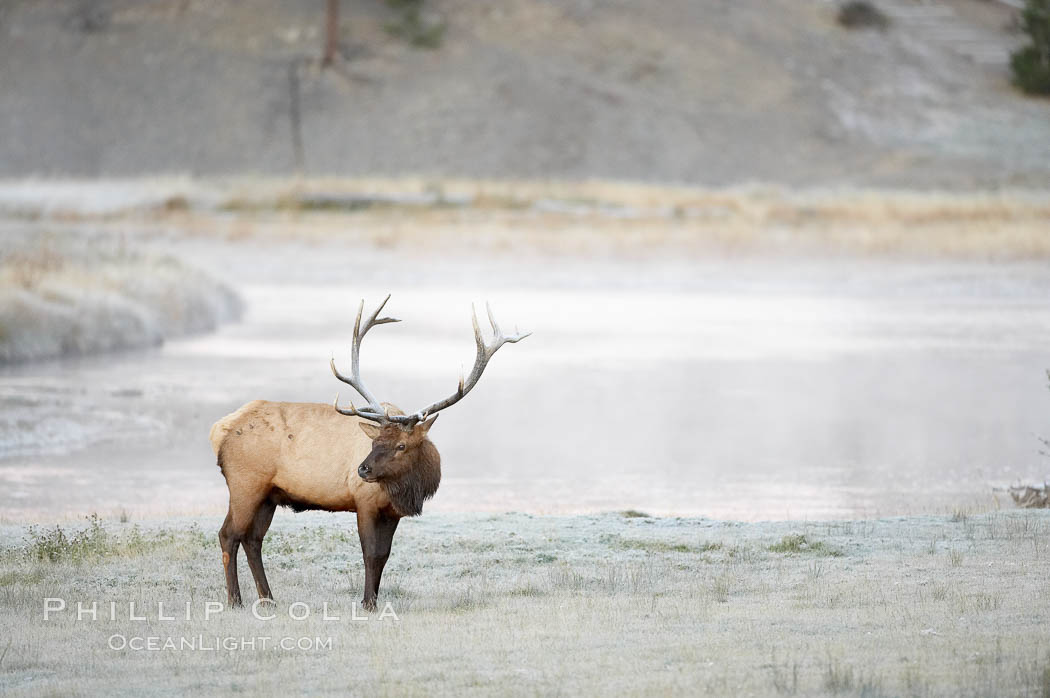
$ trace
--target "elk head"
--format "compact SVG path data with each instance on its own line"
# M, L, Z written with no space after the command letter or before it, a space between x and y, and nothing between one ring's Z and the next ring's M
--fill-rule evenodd
M367 482L374 482L386 480L400 480L418 470L422 461L432 460L436 453L426 434L437 418L437 414L423 422L410 426L389 423L382 425L361 422L359 426L372 442L372 450L358 468L359 477Z
M360 373L360 349L363 338L373 326L399 321L394 318L378 316L389 299L389 295L363 323L364 300L360 306L355 323L351 355L351 374L348 378L337 370L333 358L329 364L336 378L350 385L369 403L358 411L351 402L348 409L340 408L338 394L333 407L341 414L365 419L358 425L372 441L372 450L358 468L358 474L364 481L381 483L396 501L398 490L411 490L407 508L419 513L423 500L433 495L440 477L440 460L436 449L427 436L440 411L460 401L477 383L493 355L504 343L517 343L531 333L517 333L507 336L502 333L490 308L486 307L493 338L486 343L472 305L473 325L477 352L473 368L466 379L461 376L456 393L412 414L402 414L381 404L363 383Z

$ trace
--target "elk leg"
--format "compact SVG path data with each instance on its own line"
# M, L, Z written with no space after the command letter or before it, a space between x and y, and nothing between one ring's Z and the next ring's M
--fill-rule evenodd
M224 523L219 532L219 539L228 595L228 605L237 606L242 605L237 572L237 556L241 538L234 533L232 512L232 508L228 513Z
M358 513L358 526L365 566L365 585L362 606L365 610L372 611L376 610L376 601L382 573L390 553L392 540L400 518L379 516L375 519Z
M262 543L270 525L277 505L271 501L266 499L261 505L254 517L252 528L243 542L248 563L255 581L259 599L273 599L265 574L261 553Z
M377 597L382 574L390 554L393 537L399 522L399 518L384 518L377 522L375 535L376 541L375 556L373 560L373 574L372 597L374 601Z
M238 581L237 558L239 547L248 535L259 507L260 501L253 502L249 505L237 499L231 495L230 506L226 519L219 533L219 540L222 553L222 559L225 570L228 595L228 605L233 606L243 605Z

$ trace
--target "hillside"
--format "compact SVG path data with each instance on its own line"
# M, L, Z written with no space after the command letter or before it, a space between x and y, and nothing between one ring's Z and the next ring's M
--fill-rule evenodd
M886 30L845 30L835 22L837 4L824 0L667 0L659 3L577 0L424 0L424 23L445 25L436 49L418 49L387 31L399 14L380 0L343 0L341 70L319 70L322 1L295 3L272 0L106 0L72 3L62 0L8 0L0 4L0 176L132 176L161 173L216 175L238 173L364 176L425 175L510 178L610 178L723 186L753 180L785 184L973 188L1008 186L1037 187L1050 183L1050 101L1022 97L1009 85L1006 62L1010 48L1022 39L1011 26L1013 9L983 0L877 0L892 22Z

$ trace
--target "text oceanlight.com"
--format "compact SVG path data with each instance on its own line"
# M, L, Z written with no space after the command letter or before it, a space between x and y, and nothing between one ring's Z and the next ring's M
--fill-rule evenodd
M247 651L322 651L331 650L333 646L333 637L286 636L282 637L260 636L242 637L228 636L224 637L199 635L195 636L130 636L118 633L108 637L108 647L115 651L224 651L228 652Z

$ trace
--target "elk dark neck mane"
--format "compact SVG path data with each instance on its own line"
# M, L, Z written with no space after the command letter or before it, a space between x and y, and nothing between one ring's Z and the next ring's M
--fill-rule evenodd
M418 447L418 463L405 476L396 480L385 480L380 483L390 499L392 506L401 517L421 515L424 502L433 496L437 490L440 482L440 456L435 446L427 440Z

